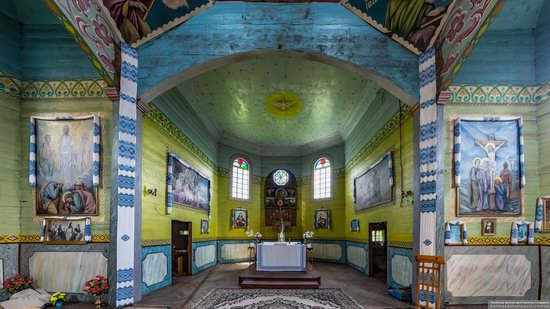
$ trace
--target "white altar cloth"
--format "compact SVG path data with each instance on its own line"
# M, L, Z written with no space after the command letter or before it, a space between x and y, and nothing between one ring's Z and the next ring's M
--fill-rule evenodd
M306 249L304 245L300 243L283 244L279 244L272 242L267 242L258 245L257 250L257 271L304 271L306 263Z

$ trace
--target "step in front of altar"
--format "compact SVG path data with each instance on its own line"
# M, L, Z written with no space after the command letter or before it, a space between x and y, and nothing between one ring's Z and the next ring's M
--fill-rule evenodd
M275 272L257 271L255 265L252 266L239 275L239 285L243 288L252 288L293 289L297 288L314 289L319 288L321 281L320 275L314 268L306 272Z

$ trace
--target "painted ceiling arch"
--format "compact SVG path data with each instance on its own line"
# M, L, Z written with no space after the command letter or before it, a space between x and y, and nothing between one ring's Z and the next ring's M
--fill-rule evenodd
M275 50L294 51L297 57L311 57L324 61L328 58L355 71L362 72L364 76L374 81L408 104L413 105L418 99L418 60L416 56L360 19L341 5L333 3L312 3L288 4L237 2L220 2L167 32L160 37L139 46L139 64L138 89L140 97L147 102L184 80L191 78L201 73L237 60L243 57L248 58L255 53L271 52Z
M386 91L374 82L336 66L309 60L282 55L262 55L254 58L228 64L209 71L182 82L153 100L154 104L184 130L192 135L196 127L203 133L192 137L203 144L210 139L256 155L281 156L305 155L336 145L342 145L369 110L380 108L388 104L397 106L397 100L384 100L380 99ZM376 119L370 121L384 123L389 119ZM190 122L195 123L188 127Z

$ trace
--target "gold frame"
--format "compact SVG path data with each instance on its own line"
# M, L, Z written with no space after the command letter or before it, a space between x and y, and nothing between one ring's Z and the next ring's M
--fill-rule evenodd
M315 210L313 221L314 221L314 229L326 229L330 230L331 228L331 210L329 209L321 208ZM326 227L318 227L317 224L317 213L322 211L327 213L327 222Z
M548 198L540 198L542 199L543 215L543 222L542 231L545 232L550 232L550 210L547 211L547 207L548 208L550 209L550 198L546 197Z
M231 225L232 229L247 229L248 227L249 219L248 210L244 208L233 208L231 211L231 215L230 219L231 221ZM236 211L244 211L246 214L246 219L245 226L243 227L239 227L235 225L234 219Z
M481 235L484 236L496 236L497 226L497 218L482 218L481 221ZM485 227L486 223L489 223L490 221L493 225L493 233L486 233L485 231Z

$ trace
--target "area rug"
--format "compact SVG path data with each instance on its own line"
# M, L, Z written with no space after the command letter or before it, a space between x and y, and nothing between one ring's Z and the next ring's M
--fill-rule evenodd
M315 309L319 308L336 309L352 309L363 308L341 290L337 288L317 289L241 289L219 288L213 290L199 302L193 306L193 309L204 309L208 308L223 309L233 308L244 309L279 309L283 308L296 309Z

